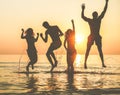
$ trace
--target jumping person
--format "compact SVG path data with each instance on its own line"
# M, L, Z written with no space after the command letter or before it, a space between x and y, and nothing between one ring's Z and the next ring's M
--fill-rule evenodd
M75 21L71 20L73 28L74 29L68 29L65 33L65 35L64 46L67 52L67 70L68 72L73 71L74 71L74 67L73 64L76 57L77 52L76 54L75 43L75 29L74 22ZM67 44L66 45L66 43L67 43Z
M91 48L91 47L94 43L94 41L97 46L99 53L102 63L102 67L106 67L104 63L104 61L102 49L102 45L101 40L102 38L99 33L100 29L101 21L105 14L108 6L108 0L106 0L106 4L103 11L99 17L98 14L96 11L92 13L93 19L88 18L84 16L85 5L83 3L82 6L82 11L81 16L84 20L88 22L90 27L90 32L91 30L89 37L88 36L87 48L85 56L84 68L87 68L86 62L89 54L89 52Z
M46 42L48 41L48 36L49 34L52 40L52 43L50 45L46 54L47 57L52 67L51 68L50 72L52 72L55 66L56 67L58 63L58 62L53 51L59 48L61 48L59 47L63 44L62 43L60 39L61 38L59 37L63 35L62 31L57 27L59 26L53 26L49 25L49 24L47 21L43 22L43 26L47 29L45 32L45 36L44 38L42 32L40 35L43 41ZM54 63L53 61L54 59Z
M35 39L34 37L34 33L32 28L28 28L25 32L24 29L20 29L22 30L21 38L24 39L26 39L28 48L27 51L28 56L30 61L29 62L27 66L26 67L26 71L29 72L29 67L31 64L32 68L33 69L34 69L34 65L37 61L37 51L35 46L35 42L37 42L39 35L39 33L37 33L37 37Z

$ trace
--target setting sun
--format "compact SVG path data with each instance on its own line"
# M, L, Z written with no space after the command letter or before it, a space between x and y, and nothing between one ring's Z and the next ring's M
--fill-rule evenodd
M76 34L75 40L76 44L79 44L83 42L84 40L84 36L79 34L77 36Z
M82 55L78 54L76 56L75 64L76 62L76 67L79 67L81 62L81 56Z
M27 29L28 28L33 28L35 34L38 33L43 33L47 30L42 26L43 21L47 21L52 25L57 25L64 34L66 30L70 28L72 29L72 26L70 21L73 19L75 23L75 30L76 36L75 40L76 44L76 48L79 53L85 53L87 42L87 37L88 37L90 33L90 29L88 23L84 21L81 17L81 10L82 12L81 6L84 2L86 6L85 11L85 16L91 18L92 14L92 12L97 11L100 15L105 5L105 0L95 0L91 2L93 0L0 0L0 13L1 11L0 19L1 23L0 24L1 28L0 29L0 45L1 43L0 50L0 54L21 54L22 50L26 51L26 45L25 41L21 40L20 36L21 34L21 28ZM120 8L119 3L120 5L120 0L109 0L109 5L106 13L101 25L100 33L103 39L102 42L104 54L120 54L120 44L118 44L120 41L120 36L119 38L120 32L120 18ZM48 48L49 44L44 43L40 37L39 38L37 44L36 42L36 46L38 53L39 54L45 54ZM61 48L61 50L59 48L58 52L61 53L61 51L62 50L63 55L65 53ZM93 50L94 51L91 51L92 54L96 54L97 52ZM64 37L62 37L62 42L64 41ZM50 43L50 39L49 42L47 43ZM92 5L94 4L95 6Z

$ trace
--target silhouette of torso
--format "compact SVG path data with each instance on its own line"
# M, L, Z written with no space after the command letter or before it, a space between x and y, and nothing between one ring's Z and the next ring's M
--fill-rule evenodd
M59 28L56 26L50 26L46 32L48 34L49 34L53 42L60 41L59 34Z
M67 38L67 41L68 51L74 52L75 50L75 32L73 31L71 31Z
M28 44L27 43L28 47L28 51L35 51L36 53L35 43L34 45L35 41L35 38L31 36L26 36L26 40Z
M100 36L99 32L101 23L101 19L99 18L95 19L89 19L88 21L90 28L91 32L90 35L94 37L96 37Z

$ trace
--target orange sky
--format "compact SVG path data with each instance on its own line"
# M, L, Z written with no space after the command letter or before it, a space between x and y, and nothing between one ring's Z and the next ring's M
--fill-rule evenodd
M77 40L76 47L78 53L83 54L85 53L86 48L86 44L87 38L90 32L89 29L88 23L85 22L81 17L81 4L84 3L86 4L85 14L86 16L91 18L92 16L91 15L94 10L98 11L99 15L101 13L103 9L105 4L105 0L0 0L0 50L0 54L19 54L24 53L27 47L26 46L26 41L21 39L20 38L21 32L21 28L22 28L26 29L30 27L33 28L33 29L35 33L39 32L39 33L43 32L44 34L45 28L41 26L44 21L48 21L51 25L58 25L60 29L64 32L69 28L72 28L71 23L71 19L74 19L75 23L76 32L77 38L81 38L79 43ZM103 51L104 54L120 54L120 0L109 0L109 5L106 13L105 16L102 21L101 26L100 34L102 35ZM38 54L44 54L46 51L50 43L50 40L47 44L42 41L40 37L37 43L36 42L36 47L38 51ZM96 46L94 45L91 50L92 53L98 53ZM55 52L59 53L65 53L63 46ZM64 37L61 37L62 41L64 40Z

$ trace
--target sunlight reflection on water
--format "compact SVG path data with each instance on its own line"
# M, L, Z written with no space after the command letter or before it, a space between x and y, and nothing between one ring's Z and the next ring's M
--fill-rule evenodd
M46 62L41 62L39 61L35 66L35 70L31 70L30 68L31 73L30 74L26 74L25 71L26 62L21 62L20 73L18 71L18 62L0 62L0 78L1 76L0 83L0 93L37 93L43 91L67 91L81 91L93 89L101 89L116 88L120 88L120 62L119 64L120 59L119 58L120 56L111 56L111 58L105 56L107 68L103 69L102 67L101 69L101 63L97 61L97 62L94 63L91 61L88 62L88 68L86 71L83 67L83 62L80 60L83 60L84 57L82 55L78 55L75 64L75 73L73 74L68 74L64 72L66 68L66 65L65 56L57 56L58 58L62 60L58 65L58 67L54 69L54 73L49 73L50 68L50 64L49 64L46 59ZM98 57L94 56L94 60L99 60ZM91 60L93 56L92 56L88 59ZM114 62L114 66L113 64Z

